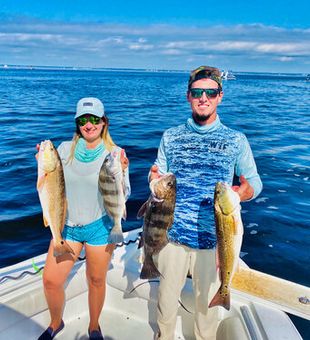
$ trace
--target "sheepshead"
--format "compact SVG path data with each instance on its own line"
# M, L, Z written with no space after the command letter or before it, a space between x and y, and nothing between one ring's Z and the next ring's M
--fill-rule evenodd
M37 188L43 214L44 225L50 227L53 238L54 250L54 256L56 257L68 253L75 254L71 248L62 237L61 234L64 226L66 214L66 208L65 185L62 165L58 153L53 144L49 139L41 142L38 154L38 171Z
M153 256L159 253L162 248L168 243L167 233L168 229L172 226L174 218L174 212L176 197L176 180L175 175L171 173L167 173L158 179L151 180L150 187L151 193L147 201L143 204L138 213L138 218L144 216L143 230L139 247L144 246L144 260L140 276L141 279L148 279L158 277L161 275L154 263Z
M104 206L107 213L114 222L109 238L109 242L114 243L118 243L123 241L122 227L121 222L122 218L126 219L125 181L120 159L121 153L121 149L115 147L106 157L100 170L99 177L99 187L101 194L102 192Z
M211 301L209 307L220 305L229 310L230 308L230 287L232 279L238 265L243 233L243 226L240 211L241 211L239 195L226 183L222 182L218 182L215 187L214 202L215 217L216 225L217 243L221 284L217 292Z

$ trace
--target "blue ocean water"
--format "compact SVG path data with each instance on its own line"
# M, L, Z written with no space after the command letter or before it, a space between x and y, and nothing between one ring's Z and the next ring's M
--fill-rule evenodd
M46 251L51 232L43 227L40 204L36 190L36 176L35 145L45 139L51 139L57 146L62 140L71 140L74 129L73 117L76 103L81 97L94 96L102 100L111 123L110 132L115 142L125 149L130 160L130 177L132 188L132 195L127 203L128 217L124 225L126 229L140 228L141 222L136 219L137 210L148 197L147 173L155 158L160 138L165 129L182 123L190 116L190 109L185 97L188 73L167 72L109 71L53 70L24 70L2 69L0 73L0 125L1 129L0 150L0 268L37 255ZM310 254L309 212L310 208L310 157L309 153L310 131L310 97L309 84L301 75L237 74L237 80L224 82L224 99L218 110L223 123L246 134L251 145L264 186L263 191L257 199L243 204L242 216L245 228L242 250L246 255L244 259L252 268L302 284L310 286L309 266ZM298 318L292 318L305 338L310 338L309 324Z

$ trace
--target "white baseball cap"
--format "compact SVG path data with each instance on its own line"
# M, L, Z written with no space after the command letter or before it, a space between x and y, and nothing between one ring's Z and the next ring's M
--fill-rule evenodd
M103 103L98 99L93 97L87 97L79 100L77 104L76 113L74 119L78 119L77 118L86 114L90 114L95 116L101 118L105 116Z

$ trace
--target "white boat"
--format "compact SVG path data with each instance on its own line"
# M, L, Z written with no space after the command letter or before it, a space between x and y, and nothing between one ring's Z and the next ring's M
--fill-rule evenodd
M271 279L264 280L263 287L256 284L262 277L257 272L245 269L244 273L234 277L232 293L232 306L229 312L221 307L213 307L218 309L218 319L217 340L246 340L255 339L260 340L303 339L283 309L309 319L309 305L301 304L295 308L294 304L299 295L304 296L309 296L309 288L269 276L276 280L277 288L273 287L271 291L276 290L281 301L277 300L266 288ZM106 299L100 322L106 338L110 340L153 339L156 326L156 300L158 284L158 280L141 280L139 276L141 265L139 261L140 252L137 248L137 241L140 229L125 234L125 245L119 247L115 250L107 278ZM42 276L38 271L34 276L35 271L33 263L40 268L44 266L46 253L12 266L0 269L0 339L14 339L31 340L36 339L42 333L49 323L49 314L43 293ZM68 280L66 288L66 304L63 318L65 323L65 329L55 337L60 340L87 339L88 317L87 286L85 275L85 261L81 260L76 263ZM183 290L181 298L182 303L179 308L175 339L194 340L193 329L193 307L191 283L189 278ZM260 290L257 297L245 290L254 288ZM246 277L249 273L254 275L251 285ZM290 288L283 292L283 281ZM288 302L283 302L282 295L288 298Z
M221 76L222 80L236 80L236 76L232 73L233 72L229 70L227 71L223 71L221 72Z

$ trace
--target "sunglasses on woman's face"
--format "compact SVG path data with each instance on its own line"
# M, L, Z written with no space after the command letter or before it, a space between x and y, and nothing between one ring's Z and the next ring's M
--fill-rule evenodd
M214 98L220 93L220 89L218 88L209 88L205 89L201 88L192 88L188 91L190 91L192 97L195 98L201 98L204 92L206 94L207 98Z
M96 125L100 123L101 118L94 116L89 115L91 116L81 117L77 118L77 123L79 126L83 126L87 124L87 122L89 122L94 125Z

